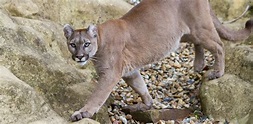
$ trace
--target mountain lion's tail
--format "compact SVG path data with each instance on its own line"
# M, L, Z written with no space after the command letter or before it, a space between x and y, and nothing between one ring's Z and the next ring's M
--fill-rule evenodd
M212 9L210 9L210 13L212 17L213 21L213 22L218 33L220 37L226 40L232 41L235 42L244 40L248 38L253 30L253 20L251 19L246 22L245 27L245 28L235 31L236 30L232 30L228 28L227 28L224 26L222 24L218 19L216 15L214 13Z

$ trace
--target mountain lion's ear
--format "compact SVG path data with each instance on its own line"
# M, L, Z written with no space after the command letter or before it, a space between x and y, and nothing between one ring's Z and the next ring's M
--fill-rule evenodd
M93 25L89 25L89 26L87 30L88 34L92 37L94 38L97 37L97 27Z
M74 31L74 30L69 24L65 24L64 27L64 29L63 29L65 37L68 39L70 38Z

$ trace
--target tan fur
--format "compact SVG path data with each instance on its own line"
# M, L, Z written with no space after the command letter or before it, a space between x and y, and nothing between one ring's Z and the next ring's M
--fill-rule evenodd
M99 77L98 84L99 84L85 106L78 111L75 112L71 117L73 121L79 120L83 118L90 117L98 111L108 97L116 83L122 78L140 95L144 104L141 106L148 109L152 106L152 99L148 91L144 81L141 76L139 70L142 66L159 60L167 56L170 52L174 51L179 47L180 41L192 43L195 45L195 52L196 52L194 64L195 71L201 71L204 66L204 48L210 51L216 59L212 70L208 71L206 76L208 79L212 79L220 77L224 74L224 55L223 44L220 39L220 37L233 41L246 39L250 34L252 29L253 21L249 20L246 24L245 28L238 31L233 31L222 26L218 19L210 9L208 0L144 0L132 9L120 19L110 20L96 27L91 25L88 29L78 30L72 29L69 25L65 25L64 32L68 42L68 47L73 56L73 59L77 61L82 60L82 62L92 59ZM86 42L92 43L87 47L83 47ZM70 45L70 43L74 43L75 45Z

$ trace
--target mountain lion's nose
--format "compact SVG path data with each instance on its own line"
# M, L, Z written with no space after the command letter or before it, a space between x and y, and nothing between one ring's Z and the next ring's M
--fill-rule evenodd
M76 56L76 59L77 57L80 61L84 56Z

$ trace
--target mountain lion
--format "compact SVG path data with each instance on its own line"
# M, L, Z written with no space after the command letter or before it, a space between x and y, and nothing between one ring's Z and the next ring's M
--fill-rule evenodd
M139 107L143 109L149 109L152 105L152 98L149 93L144 81L139 71L139 69L143 66L165 58L171 52L176 50L180 46L180 41L185 42L193 43L195 48L194 70L200 72L204 67L204 48L210 51L216 60L211 70L206 72L205 77L209 79L213 79L221 77L224 73L224 47L220 37L232 41L244 40L250 35L252 30L253 20L247 21L244 29L236 31L231 30L223 26L214 14L210 8L208 0L142 0L142 2L133 8L121 18L113 20L110 20L96 26L92 25L85 29L74 30L68 23L64 27L64 34L67 40L68 49L72 55L73 60L81 64L85 64L89 59L93 62L99 77L97 86L94 92L88 100L84 107L74 113L71 117L72 121L77 121L83 118L88 118L93 116L105 102L115 85L121 78L137 92L141 97L144 104L140 104Z

